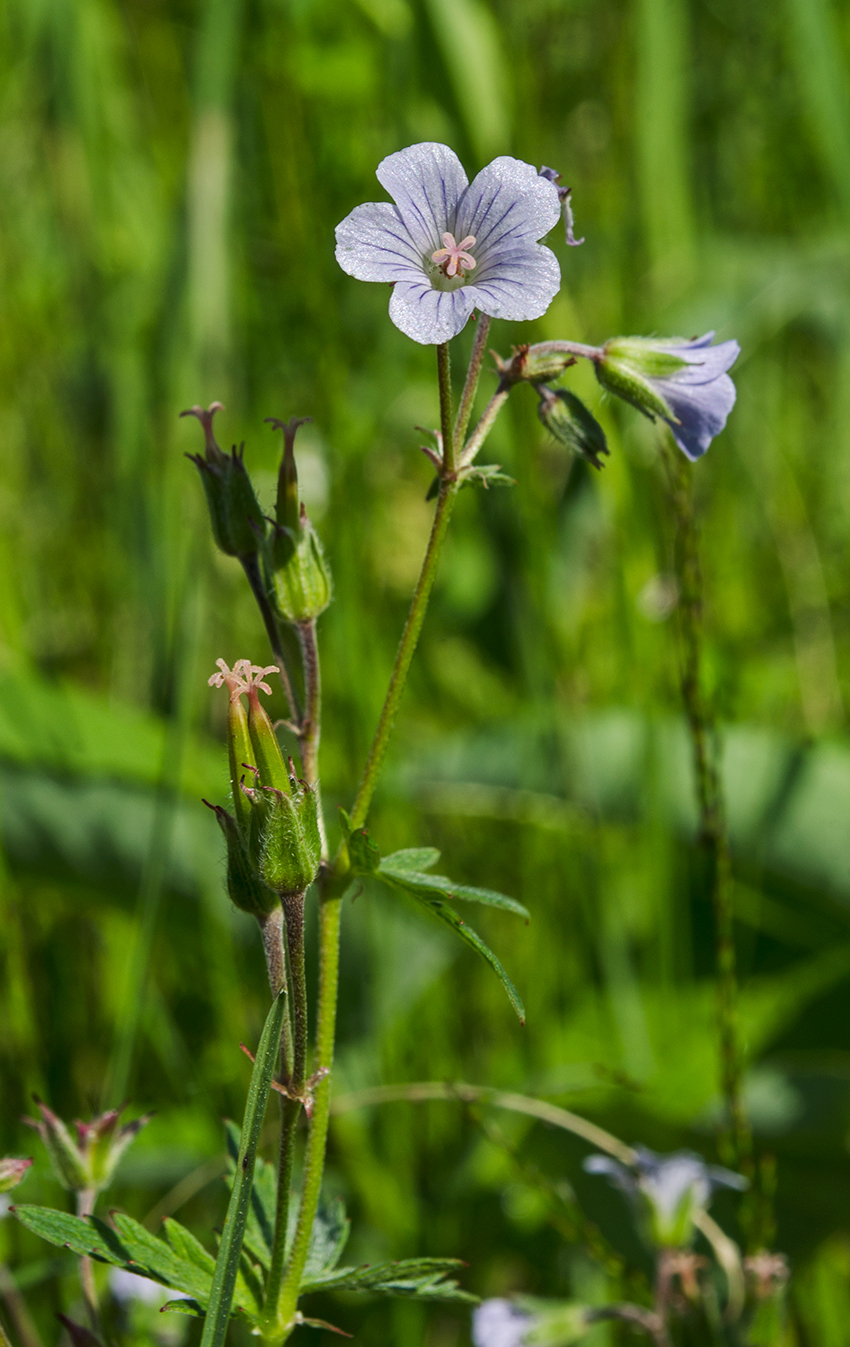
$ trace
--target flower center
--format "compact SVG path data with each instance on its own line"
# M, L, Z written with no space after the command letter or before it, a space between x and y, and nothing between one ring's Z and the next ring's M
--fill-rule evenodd
M432 260L447 277L463 279L467 271L473 270L476 266L476 261L467 250L475 244L476 238L470 235L456 243L454 236L449 232L444 232L442 236L443 247L432 254Z

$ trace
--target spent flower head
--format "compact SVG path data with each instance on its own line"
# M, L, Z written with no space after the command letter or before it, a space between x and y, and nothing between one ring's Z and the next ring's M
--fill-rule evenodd
M7 1192L18 1186L33 1163L32 1158L2 1157L0 1161L0 1194Z
M394 201L362 204L354 209L336 229L336 258L344 271L361 280L393 283L389 309L391 320L407 335L421 344L445 343L461 331L475 308L493 317L519 321L541 317L560 288L560 269L555 255L539 242L558 222L562 205L557 187L531 165L507 156L496 158L470 182L455 152L445 145L426 141L392 154L380 163L375 175Z
M592 1155L585 1160L584 1167L588 1173L605 1175L630 1198L638 1214L639 1222L650 1243L663 1248L687 1246L693 1235L694 1218L708 1207L714 1189L722 1187L741 1190L748 1186L745 1178L724 1168L707 1165L699 1155L688 1150L661 1155L639 1145L635 1150L635 1163L631 1168L608 1156Z
M695 461L705 453L714 437L723 429L736 399L736 387L727 373L740 353L740 345L732 339L713 346L714 334L712 330L699 338L662 340L634 337L610 339L593 357L597 378L604 387L630 403L653 420L657 415L667 422L680 449L690 460Z
M98 1193L107 1187L124 1152L154 1114L150 1113L119 1127L119 1118L124 1109L110 1110L97 1116L87 1123L75 1121L76 1140L65 1124L39 1097L33 1096L41 1115L39 1120L24 1118L25 1123L37 1130L45 1146L55 1175L64 1188L77 1193L87 1191Z

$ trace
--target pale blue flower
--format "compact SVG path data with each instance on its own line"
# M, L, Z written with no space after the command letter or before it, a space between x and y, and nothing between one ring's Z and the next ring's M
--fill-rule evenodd
M609 340L593 358L598 378L605 387L631 403L651 418L657 415L666 420L680 449L692 461L700 458L725 425L736 399L736 388L727 372L740 354L740 345L733 339L713 346L714 331L690 340L629 337Z
M474 1312L472 1334L474 1347L521 1347L524 1334L528 1332L534 1322L533 1318L517 1309L509 1300L496 1298L484 1301Z
M661 1156L639 1145L635 1150L635 1166L629 1167L608 1156L591 1155L584 1161L586 1172L605 1175L633 1201L653 1243L667 1247L687 1244L692 1236L694 1216L707 1207L714 1189L723 1187L741 1190L747 1187L747 1179L726 1169L708 1165L695 1152L681 1151Z
M421 344L443 344L461 331L474 310L516 322L542 316L560 288L560 269L555 255L538 241L557 224L561 211L557 187L528 164L505 155L492 161L470 183L455 153L444 144L425 142L390 155L381 162L375 174L394 202L367 203L356 207L336 229L336 257L343 270L361 280L393 283L389 312L395 325Z

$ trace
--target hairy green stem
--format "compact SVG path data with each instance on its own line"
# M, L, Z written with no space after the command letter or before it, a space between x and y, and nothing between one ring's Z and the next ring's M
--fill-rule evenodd
M689 464L668 444L664 451L673 514L676 522L675 562L680 594L678 609L681 644L681 692L691 737L700 813L701 839L711 861L711 889L715 916L718 989L718 1013L722 1080L732 1161L747 1175L752 1171L752 1137L742 1095L743 1058L738 1017L738 992L734 938L732 874L722 786L717 759L715 714L703 686L703 590Z
M465 446L459 458L459 467L465 467L472 463L483 444L502 408L506 403L510 393L510 387L498 389L491 398L480 419Z
M307 994L304 949L304 912L305 892L283 895L282 901L286 927L293 1011L293 1048L292 1069L288 1084L293 1094L298 1094L303 1090L306 1072L307 1030Z
M450 354L448 342L437 346L437 357L440 404L440 413L443 465L443 472L446 477L454 474L456 461L454 428L453 427Z
M281 1292L277 1318L277 1333L268 1334L275 1342L283 1342L288 1335L297 1306L300 1286L321 1191L330 1111L330 1073L333 1063L339 969L339 942L342 905L339 899L325 899L320 906L319 989L317 1019L315 1067L328 1073L315 1087L312 1118L308 1137L302 1193L297 1226Z
M315 618L298 624L298 633L302 652L305 698L304 713L299 737L300 741L301 762L304 779L319 792L319 776L318 763L321 732L321 674L317 640ZM327 859L328 847L320 795L317 799L318 822L323 856Z
M84 1254L80 1259L80 1274L84 1298L93 1331L97 1335L102 1335L102 1329L98 1299L94 1275L93 1260ZM92 1214L97 1196L96 1189L83 1189L76 1193L76 1209L78 1217L83 1218Z
M270 987L273 999L282 990L287 990L286 966L283 939L284 916L283 909L280 905L258 919L263 943ZM281 1075L284 1080L289 1079L292 1070L293 1054L293 1040L290 1010L288 1006L284 1016L281 1043Z
M548 342L536 343L533 348L535 353L540 355L549 354L571 354L593 360L600 358L603 349L578 342L553 340Z
M456 458L465 437L481 373L491 321L488 315L480 314L470 361L454 427L454 450Z

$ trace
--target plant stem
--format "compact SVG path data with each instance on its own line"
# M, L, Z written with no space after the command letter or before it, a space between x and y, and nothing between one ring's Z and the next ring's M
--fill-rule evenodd
M294 1315L321 1190L330 1111L330 1074L316 1085L310 1130L308 1137L301 1202L296 1230L281 1293L275 1341L282 1342L288 1335L288 1326ZM315 1066L330 1073L333 1064L339 967L339 941L342 905L339 899L324 899L320 906L319 958L320 966Z
M602 349L597 347L577 342L556 340L535 344L533 349L536 354L544 355L550 353L555 354L566 353L594 360L600 357Z
M287 941L292 992L293 1020L293 1048L292 1069L288 1084L293 1093L299 1093L304 1089L307 1041L307 995L304 950L304 910L305 892L283 895L282 901L287 933Z
M301 765L304 779L318 791L319 787L318 759L321 734L321 672L317 641L315 618L298 624L298 632L301 645L304 676L305 704L300 734ZM326 833L320 795L317 800L319 830L322 844L322 854L326 859L328 852Z
M280 904L269 913L258 919L262 937L272 998L287 987L285 956L283 942L284 912ZM292 1070L293 1054L293 1036L289 1006L284 1016L281 1043L281 1075L283 1080L289 1079Z
M459 467L466 467L473 461L492 427L499 413L509 397L510 387L499 389L491 398L472 434L464 447L459 459Z
M676 529L674 555L681 600L678 605L681 646L681 691L691 738L699 801L701 839L711 858L711 890L715 916L718 989L718 1011L722 1082L733 1162L748 1175L752 1169L752 1136L742 1097L743 1057L738 1019L738 992L734 941L732 875L722 786L717 759L716 727L713 709L703 687L703 589L689 465L678 452L665 443L664 456Z
M437 358L441 421L441 431L443 458L443 470L444 478L453 475L455 470L455 439L453 425L450 355L448 342L437 346Z
M289 659L285 651L278 627L277 620L264 586L256 556L241 558L243 569L261 614L275 661L277 665L288 706L291 719L295 725L300 726L302 719L302 713Z
M102 1335L99 1307L92 1258L83 1254L80 1259L80 1275L84 1297L92 1328L96 1335ZM85 1189L77 1192L76 1199L77 1216L83 1218L92 1214L97 1194L95 1189Z
M491 321L488 315L480 314L478 320L477 328L469 365L454 427L454 450L456 456L463 443L470 417L480 377Z

